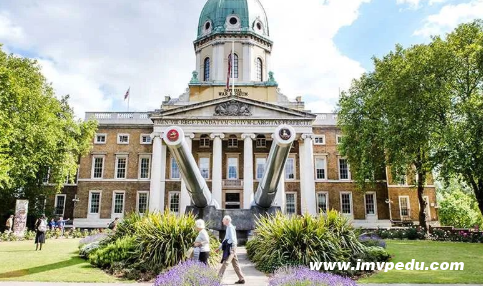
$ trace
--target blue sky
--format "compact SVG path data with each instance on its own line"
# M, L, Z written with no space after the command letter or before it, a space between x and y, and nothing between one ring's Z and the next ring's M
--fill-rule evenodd
M52 84L59 96L67 94L71 96L71 103L78 117L83 118L86 111L126 111L123 95L131 86L131 110L144 111L158 109L165 96L177 97L185 91L195 65L195 58L192 43L196 36L199 15L206 0L126 0L108 1L86 0L0 0L0 41L7 52L38 59L47 78ZM483 0L305 0L301 1L261 0L268 15L271 37L274 43L270 69L274 72L282 93L293 99L301 95L306 103L307 108L315 112L332 112L338 100L339 89L347 89L353 79L372 69L371 56L383 56L399 42L405 46L428 41L431 34L444 34L464 22L483 16Z

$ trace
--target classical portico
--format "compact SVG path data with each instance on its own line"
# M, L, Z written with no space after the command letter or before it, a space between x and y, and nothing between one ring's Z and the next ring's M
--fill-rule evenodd
M154 125L153 139L152 170L150 196L150 210L164 210L164 203L166 164L166 148L162 140L158 140L159 136L171 126L175 125L181 127L185 133L187 141L191 147L193 140L199 140L203 136L208 135L212 143L209 148L202 151L209 154L211 174L209 178L213 198L222 206L226 191L240 191L243 198L240 202L240 208L250 209L253 199L254 190L256 183L254 163L255 157L254 146L258 136L264 136L265 140L269 142L276 127L282 124L287 124L293 127L301 144L300 151L293 148L293 154L302 153L309 158L313 157L313 151L310 143L312 131L312 124L316 116L310 113L286 108L271 104L250 99L237 97L227 97L156 112L151 115ZM236 136L237 144L243 145L242 154L238 154L243 160L243 165L238 163L242 160L237 160L238 166L234 167L237 175L232 178L227 173L223 176L223 162L227 163L224 154L230 154L229 148L224 148L222 143ZM313 172L301 172L300 184L307 186L307 190L302 190L303 208L310 212L315 214L315 193ZM182 180L180 202L180 212L183 212L190 203L190 198ZM284 208L284 184L282 180L274 205ZM313 160L299 160L299 170L313 170ZM260 154L256 150L258 156L263 156L264 151ZM238 171L243 169L242 174Z

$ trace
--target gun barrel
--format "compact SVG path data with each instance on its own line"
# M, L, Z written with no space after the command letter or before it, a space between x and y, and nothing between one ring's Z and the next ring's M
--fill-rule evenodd
M167 129L163 136L163 138L168 148L175 159L182 174L183 180L185 182L187 190L190 194L195 206L199 208L204 208L209 205L213 205L219 209L218 203L213 200L211 193L198 167L185 138L184 132L181 128L173 126Z
M270 208L275 198L280 180L283 173L286 162L290 152L291 147L295 139L296 133L292 126L284 125L280 125L273 135L273 142L271 148L265 167L265 171L254 197L254 203L261 208Z

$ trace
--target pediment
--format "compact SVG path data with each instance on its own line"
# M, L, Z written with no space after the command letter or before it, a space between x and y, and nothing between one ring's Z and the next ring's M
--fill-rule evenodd
M152 115L151 119L158 119L179 118L188 119L192 118L201 119L222 119L233 118L256 119L301 119L312 120L316 118L316 115L311 113L297 110L273 104L245 98L231 96L231 97L217 99L188 105L166 110L159 111L158 113Z

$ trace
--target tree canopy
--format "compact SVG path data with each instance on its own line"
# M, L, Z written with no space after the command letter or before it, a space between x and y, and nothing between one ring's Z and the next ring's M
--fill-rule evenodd
M58 99L55 95L53 89L41 72L41 68L35 60L7 54L0 50L0 190L1 204L0 209L12 211L16 198L26 198L31 200L31 206L38 199L46 198L47 192L57 192L68 179L74 179L77 171L79 157L87 152L98 124L93 121L83 122L76 120L72 109L68 103L68 95ZM42 183L42 178L49 176L50 188L45 188Z

